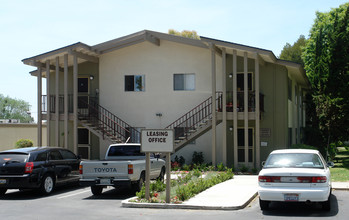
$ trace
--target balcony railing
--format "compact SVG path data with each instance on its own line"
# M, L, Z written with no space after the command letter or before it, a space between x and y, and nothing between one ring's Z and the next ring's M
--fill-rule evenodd
M56 113L56 97L55 95L51 95L49 96L50 100L50 106L48 106L47 101L47 95L43 95L42 98L42 113L47 115L48 109L50 113ZM83 109L87 108L86 104L84 103L89 100L90 100L91 97L87 95L79 95L78 98L78 109ZM62 114L65 112L64 105L64 95L59 95L59 105L58 110L59 108L59 113ZM73 113L73 96L74 95L70 94L68 96L68 113Z
M248 94L248 112L255 112L256 108L255 93L254 91L249 91ZM243 112L245 107L244 102L244 92L242 91L238 91L237 94L237 111L239 112ZM227 92L226 112L232 112L234 111L233 106L233 92ZM264 95L260 93L259 95L260 101L259 103L260 107L260 112L264 112Z

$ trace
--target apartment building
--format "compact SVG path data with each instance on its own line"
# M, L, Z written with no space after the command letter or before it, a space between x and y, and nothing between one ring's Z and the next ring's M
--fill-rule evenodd
M67 147L86 158L93 159L103 158L109 144L124 141L139 142L141 129L173 129L175 133L175 151L172 156L183 156L189 164L194 151L202 152L206 162L214 164L222 163L229 166L239 167L260 168L261 163L273 149L287 148L294 144L302 142L302 129L305 125L305 109L303 103L304 96L310 86L303 67L299 64L276 58L272 51L209 38L192 39L151 31L145 30L133 34L92 46L87 45L80 42L25 59L23 63L37 68L30 74L37 78L38 98L38 121L47 121L47 143L39 142L39 145L46 145ZM38 140L42 140L42 128L38 122ZM43 91L42 78L46 78L46 91Z

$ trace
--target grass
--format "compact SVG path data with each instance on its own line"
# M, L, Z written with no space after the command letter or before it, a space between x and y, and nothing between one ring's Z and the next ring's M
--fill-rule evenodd
M337 182L348 182L349 180L349 152L346 148L342 147L338 148L338 153L335 158L333 162L335 163L335 166L329 170L331 170L331 175L332 181Z

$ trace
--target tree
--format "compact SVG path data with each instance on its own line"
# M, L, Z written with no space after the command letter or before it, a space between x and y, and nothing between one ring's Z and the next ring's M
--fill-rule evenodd
M333 9L329 12L325 13L317 12L315 21L310 32L310 36L306 43L305 49L302 56L303 58L307 75L312 86L312 100L316 107L316 114L318 118L320 130L323 136L326 137L328 147L330 143L342 140L347 140L349 136L349 44L349 3L345 3L338 8Z
M22 122L27 122L25 123L33 122L33 118L28 114L30 108L30 104L27 102L23 100L11 99L13 98L2 96L4 95L0 94L0 119L18 119Z
M180 36L188 38L197 39L198 39L199 41L200 37L197 33L197 32L193 30L193 31L184 30L181 32L177 31L173 29L169 29L168 33L172 35Z
M305 39L304 35L300 35L299 39L292 45L288 43L284 46L279 57L281 59L296 62L303 65L304 67L304 63L302 59L302 50L304 47L306 43L306 39Z

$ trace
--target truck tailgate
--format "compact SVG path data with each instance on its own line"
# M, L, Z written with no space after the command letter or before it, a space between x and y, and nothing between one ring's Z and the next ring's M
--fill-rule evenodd
M124 179L128 177L128 164L130 164L126 161L83 161L82 163L81 161L82 169L82 179L97 178L107 178Z

